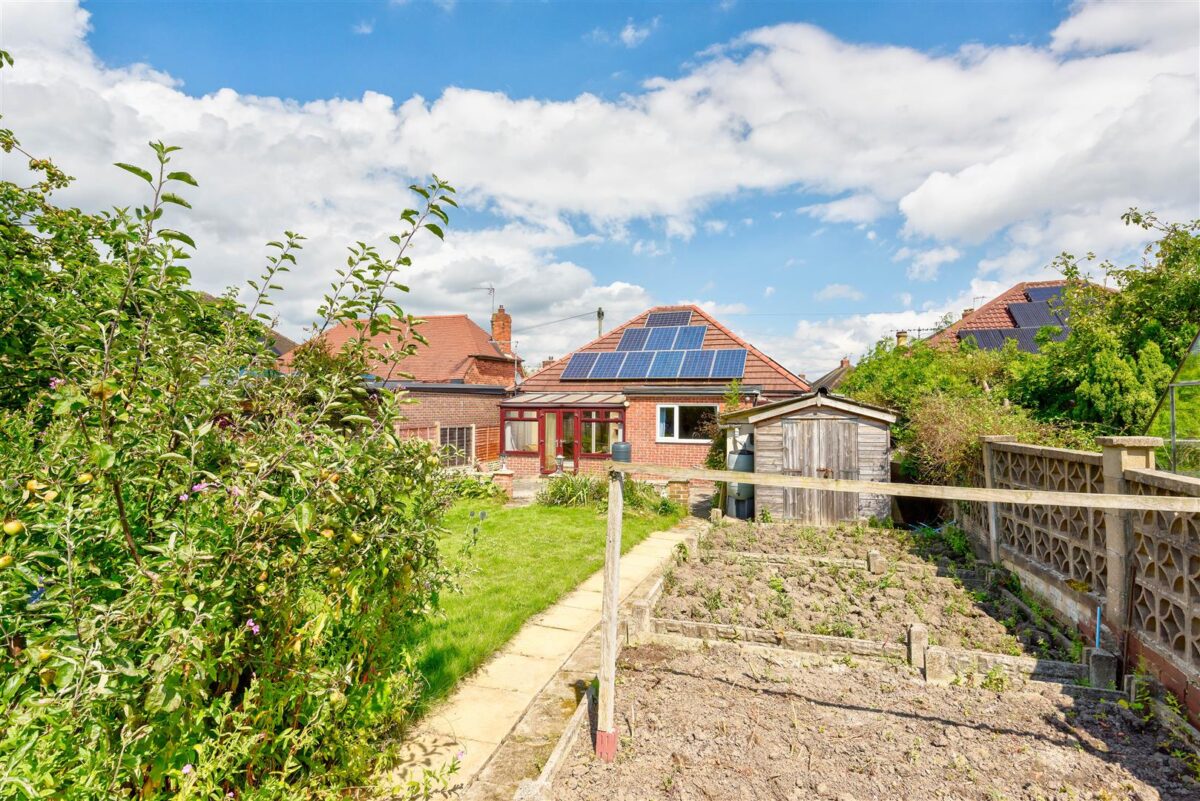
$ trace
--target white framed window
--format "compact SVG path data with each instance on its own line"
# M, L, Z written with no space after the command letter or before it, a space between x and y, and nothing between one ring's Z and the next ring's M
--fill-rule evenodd
M659 404L657 408L658 414L657 441L669 443L710 443L713 432L712 428L718 418L719 410L718 405L700 404Z

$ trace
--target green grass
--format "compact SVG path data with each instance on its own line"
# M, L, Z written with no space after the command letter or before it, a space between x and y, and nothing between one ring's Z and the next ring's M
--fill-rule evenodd
M447 695L456 683L514 636L529 617L541 612L602 567L607 517L593 506L576 508L532 506L505 509L501 501L470 500L457 503L446 516L443 552L450 564L463 567L462 592L443 596L439 613L413 630L412 642L416 644L419 667L427 683L423 699L424 705ZM635 546L650 533L672 527L680 516L625 515L623 530L623 551ZM474 549L464 557L461 550L475 525L480 527ZM481 524L469 515L482 511L488 516Z

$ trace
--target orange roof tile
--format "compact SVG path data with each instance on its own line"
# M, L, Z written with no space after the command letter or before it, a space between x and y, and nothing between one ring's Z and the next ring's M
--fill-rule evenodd
M761 386L766 394L785 394L807 392L811 388L804 380L787 370L772 359L737 336L702 309L693 305L655 306L572 352L615 352L625 328L642 327L650 313L666 311L692 311L692 324L704 323L708 326L702 345L703 349L742 348L747 349L747 358L742 383L748 386ZM617 379L610 380L562 381L561 375L573 354L568 354L528 376L520 386L522 392L567 391L614 391L620 387L635 384L641 386L723 386L729 383L726 379Z
M415 328L429 343L415 342L417 351L399 362L394 371L410 374L413 381L428 383L465 383L476 359L491 361L515 361L503 353L491 339L490 334L463 314L426 316ZM336 353L347 341L363 336L365 321L343 323L326 331L322 337L329 348ZM381 348L388 340L398 349L404 342L411 341L406 328L398 323L391 333L381 333L371 338L371 345ZM391 370L390 365L381 362L371 365L381 377Z

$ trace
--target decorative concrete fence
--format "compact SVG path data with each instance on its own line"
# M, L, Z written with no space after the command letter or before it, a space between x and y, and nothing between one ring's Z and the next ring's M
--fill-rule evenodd
M1018 574L1024 585L1051 604L1058 614L1075 623L1089 644L1095 635L1098 609L1102 618L1101 637L1105 645L1123 655L1127 673L1142 663L1169 689L1184 701L1194 719L1200 718L1200 514L1192 512L1110 510L981 502L959 503L959 522L991 559ZM985 437L979 483L986 488L1039 490L1074 493L1200 497L1200 480L1156 471L1154 449L1162 444L1160 439L1147 437L1101 437L1102 454L1018 444L1010 437Z

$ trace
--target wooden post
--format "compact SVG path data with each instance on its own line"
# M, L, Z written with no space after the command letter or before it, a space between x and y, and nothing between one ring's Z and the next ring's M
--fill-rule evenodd
M620 593L620 565L622 530L624 474L615 471L610 473L607 532L600 631L601 635L597 725L595 747L596 755L606 762L613 762L617 749L617 734L615 718L615 677L618 642L618 624Z
M1129 510L1110 509L1105 511L1106 593L1104 616L1111 632L1120 638L1124 631L1127 617L1131 579L1129 558L1132 548L1131 534L1132 522ZM1154 437L1098 437L1096 442L1102 446L1104 493L1112 495L1123 495L1128 493L1124 472L1127 468L1153 469L1155 465L1155 448L1162 446L1162 439Z
M984 472L985 488L990 489L994 488L994 453L992 443L1015 442L1017 437L1007 435L991 435L981 437ZM999 545L999 521L996 501L987 501L987 508L989 561L994 564L1000 564Z

